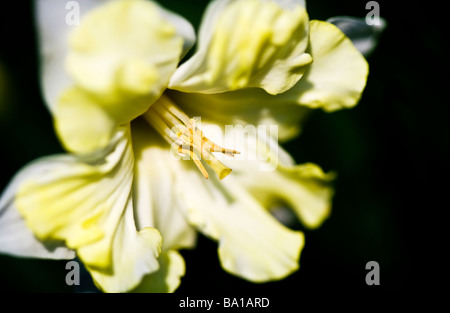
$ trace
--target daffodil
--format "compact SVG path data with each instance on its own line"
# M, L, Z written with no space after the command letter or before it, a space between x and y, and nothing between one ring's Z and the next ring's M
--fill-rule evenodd
M271 215L270 209L279 204L290 206L306 227L317 228L330 213L333 174L325 174L320 167L311 163L298 165L277 143L296 136L300 130L300 121L308 110L315 108L331 111L355 106L365 86L368 69L365 59L338 28L326 22L309 20L303 1L249 0L216 0L209 4L200 27L197 48L192 57L181 63L182 58L195 41L194 31L188 22L154 2L141 0L91 1L79 2L83 14L79 27L62 25L63 6L51 0L40 0L37 6L42 58L42 83L45 99L54 120L56 132L68 154L45 157L30 164L20 171L5 191L0 202L0 250L10 254L50 258L72 258L76 255L85 265L99 288L108 292L130 291L174 291L185 271L183 258L177 250L194 246L196 230L218 242L218 254L223 268L230 273L254 282L264 282L283 278L297 270L304 241L303 232L288 229ZM270 131L269 125L277 125L276 132Z

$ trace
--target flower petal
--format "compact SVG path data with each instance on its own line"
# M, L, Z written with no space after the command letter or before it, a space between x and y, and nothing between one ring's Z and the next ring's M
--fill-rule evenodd
M162 142L161 137L143 121L135 120L132 125L133 143L133 148L135 157L134 194L133 198L135 206L136 217L139 228L148 227L156 227L161 233L163 237L163 243L162 250L165 251L173 249L190 248L194 246L196 241L196 233L192 226L190 226L182 214L179 207L183 205L177 198L173 196L174 189L175 173L171 173L171 165L168 161L168 157L169 147L166 142Z
M144 276L149 273L159 272L160 268L159 258L161 250L161 235L157 229L149 227L144 228L137 232L133 214L133 209L131 197L129 197L127 207L123 217L120 220L114 235L112 246L112 263L111 267L105 270L94 267L87 266L96 285L102 290L108 292L119 292L130 291L140 284ZM78 253L83 253L86 248L92 250L101 248L98 244L85 247L81 247ZM90 251L90 253L98 253L95 251Z
M132 124L133 148L136 160L134 180L134 201L136 221L139 227L156 227L161 233L163 239L162 252L158 260L160 265L159 270L144 277L143 281L134 292L173 292L178 287L185 272L184 258L175 250L183 248L192 248L196 241L196 231L187 221L182 214L180 208L183 204L174 195L174 177L168 157L169 146L161 140L160 136L143 121L137 120Z
M63 90L72 85L72 80L64 68L65 60L68 50L67 41L68 35L78 24L77 13L81 19L89 11L112 0L80 0L68 2L64 1L42 0L35 3L36 15L36 27L37 31L41 65L41 85L46 104L51 112L52 112L58 98Z
M298 262L304 242L303 233L292 231L277 222L261 204L230 175L221 181L211 172L210 179L206 180L194 165L192 161L172 159L168 148L165 156L174 179L175 178L174 195L183 205L179 207L190 223L207 236L220 242L218 252L223 268L229 272L251 281L258 282L280 279L298 269Z
M257 199L261 205L268 209L280 206L287 206L291 208L306 227L311 228L317 227L329 216L331 205L331 200L334 192L331 184L335 176L334 172L325 174L319 166L311 163L296 165L290 155L279 146L275 136L269 133L277 130L263 127L246 126L229 128L221 139L217 134L208 133L209 127L204 132L206 136L222 146L232 147L241 153L233 158L227 158L223 161L225 165L233 169L232 175L241 188L245 189Z
M70 88L65 91L54 110L54 123L57 134L65 149L71 152L86 154L98 149L105 148L110 142L115 132L118 125L114 118L105 111L102 106L98 105L96 98L89 94L78 88Z
M310 51L315 61L309 67L302 78L295 86L285 93L281 95L279 100L291 102L312 108L322 108L323 110L331 112L339 109L353 107L359 100L366 83L368 72L368 65L365 59L348 38L335 26L329 23L321 21L310 21Z
M152 161L153 175L159 178L160 172L165 177L162 181L163 185L166 179L171 179L171 197L176 200L175 206L195 228L211 238L219 241L219 254L223 267L228 271L246 279L259 282L283 278L298 268L298 261L303 245L303 234L289 229L278 223L270 214L249 192L239 186L237 181L233 181L232 175L227 176L224 180L220 181L216 175L212 173L207 181L200 173L191 160L181 160L170 153L171 147L165 142L151 140L154 146L145 149L142 160ZM161 200L170 197L164 194L159 196ZM161 229L164 239L164 228Z
M279 5L276 1L245 0L239 1L218 0L211 3L206 12L200 31L199 48L193 57L179 67L172 77L169 87L177 90L189 92L216 93L248 87L259 87L271 94L281 93L292 87L301 77L305 70L305 65L311 63L312 59L310 55L305 52L308 42L308 16L303 6L297 5L288 10Z
M285 277L298 269L300 253L304 244L304 238L301 232L292 231L277 222L258 202L255 197L249 193L230 175L221 182L213 174L210 180L205 180L196 169L184 170L182 177L178 184L179 197L185 202L186 206L185 214L191 223L205 235L219 241L218 253L223 268L233 274L254 282L262 282L280 279Z
M79 257L90 271L101 288L106 291L123 291L136 287L142 276L158 269L157 257L160 251L161 237L157 229L145 228L137 232L134 222L131 193L133 174L133 155L130 143L129 130L125 127L118 132L109 146L104 150L95 155L83 158L68 156L55 157L51 165L39 176L28 177L21 185L16 196L15 204L25 220L27 225L40 240L64 240L68 247L76 250Z
M46 172L49 166L53 165L53 157L47 157L34 162L23 168L11 181L1 196L0 201L0 252L16 256L56 259L73 259L75 256L75 252L65 247L63 242L59 241L41 241L35 237L31 230L27 227L23 218L18 211L14 203L14 198L20 185L29 177L39 176Z
M71 152L82 154L88 154L96 150L105 148L110 142L120 125L126 124L141 113L141 110L146 109L151 101L151 96L145 96L126 99L116 103L104 103L102 98L87 92L79 87L74 87L66 90L61 96L58 103L55 108L53 116L56 131L60 140L63 144L65 149Z
M298 135L301 131L302 127L302 123L309 114L311 110L304 106L300 106L288 100L283 100L282 95L271 95L259 88L249 88L245 89L215 94L185 93L174 91L168 91L167 94L191 116L201 116L203 121L219 123L223 125L232 125L236 126L257 125L265 127L276 125L278 130L277 137L280 141L285 141Z
M377 25L369 25L364 18L358 18L347 16L339 16L328 19L327 22L331 23L338 27L353 43L358 50L366 57L370 55L378 44L378 39L381 34L387 26L387 22L381 18L379 20L380 23Z
M69 45L70 49L67 61L67 69L74 79L76 84L93 93L108 97L112 103L130 94L135 95L151 94L154 101L162 93L178 63L182 52L183 40L177 33L177 29L160 13L163 9L153 2L140 0L120 0L112 2L93 10L86 15L79 26L70 34Z
M170 293L175 291L181 283L181 277L185 275L185 263L183 258L177 251L169 250L160 254L159 261L160 266L159 270L144 277L141 284L136 288L132 292L145 293L151 292L156 293Z

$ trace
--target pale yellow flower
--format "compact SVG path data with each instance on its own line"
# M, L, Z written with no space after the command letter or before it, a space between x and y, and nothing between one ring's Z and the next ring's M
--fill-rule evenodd
M303 232L288 229L271 217L270 210L276 203L290 206L306 227L318 227L329 214L333 191L330 185L333 175L325 173L315 164L296 165L292 158L278 146L277 139L286 140L298 134L300 120L311 107L330 111L352 107L357 103L365 86L368 69L365 59L339 29L326 22L309 20L303 1L247 0L216 0L209 5L200 28L197 50L190 59L180 65L180 61L195 39L192 28L187 21L150 1L138 0L100 1L82 17L80 27L48 28L53 16L46 16L50 7L54 13L60 6L51 1L41 0L38 5L42 57L43 89L59 138L70 154L43 158L29 165L16 176L1 198L0 250L13 254L42 257L71 258L75 253L84 263L98 287L105 291L127 291L137 287L142 291L174 291L185 271L183 258L176 250L194 246L196 229L219 243L218 254L224 269L247 280L259 282L281 279L298 269L300 253L304 244ZM223 125L278 125L278 133L247 130L247 136L242 137L237 126L224 134L211 131L210 125L225 129ZM190 157L191 161L177 160L170 151L175 146L177 152ZM202 128L197 126L189 116L202 117ZM84 8L93 7L94 1L85 1Z

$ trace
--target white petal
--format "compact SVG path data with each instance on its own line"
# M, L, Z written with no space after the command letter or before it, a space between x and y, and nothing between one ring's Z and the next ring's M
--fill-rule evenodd
M63 242L52 241L43 242L36 238L30 229L27 227L23 218L18 211L14 203L14 198L20 185L29 177L38 176L47 171L47 167L52 165L54 157L48 157L32 163L21 170L11 181L3 193L0 199L0 252L16 256L57 259L71 259L75 257L75 252L65 247Z
M66 70L66 60L69 50L68 42L71 33L78 28L77 22L82 21L84 16L89 12L98 7L113 0L95 0L61 1L43 0L37 2L36 9L38 37L40 51L41 67L41 85L46 103L51 112L53 112L56 102L63 91L72 86L74 82L72 78ZM195 34L193 28L190 23L180 16L168 11L157 5L155 6L162 17L175 27L176 32L183 40L183 55L191 48L195 41ZM98 69L98 67L103 65L105 70L97 71L97 75L103 74L113 79L112 75L106 71L110 69L111 58L103 57L93 61L93 67ZM86 76L84 80L89 81L89 85L94 85L98 82L94 79L89 80L93 74ZM73 19L71 18L79 12L79 18ZM133 68L132 64L129 69L134 71L137 66ZM114 51L110 51L112 56ZM76 65L75 72L77 72ZM136 83L132 81L129 83Z
M331 18L326 21L337 26L346 36L350 38L357 49L366 57L370 55L376 47L378 43L378 39L381 34L387 26L387 22L382 18L380 18L380 25L368 25L364 18L359 18L347 16L339 16Z
M79 16L80 20L90 10L112 0L88 0L68 1L40 0L36 2L36 23L38 34L38 40L40 52L41 66L41 85L46 104L52 112L55 104L61 92L72 84L72 80L65 71L65 60L68 49L67 45L68 35L77 25L75 17L79 9Z

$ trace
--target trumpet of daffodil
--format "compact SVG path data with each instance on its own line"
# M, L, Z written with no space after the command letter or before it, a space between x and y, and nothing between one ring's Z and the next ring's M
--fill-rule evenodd
M54 119L55 129L68 154L45 157L31 163L19 172L4 192L0 202L0 251L15 255L51 258L80 258L98 287L105 292L140 291L174 291L185 272L184 261L178 249L194 247L196 230L218 242L218 253L223 269L255 283L280 279L297 270L304 241L303 232L288 229L271 215L271 208L279 204L290 207L307 228L317 228L329 214L333 191L331 184L333 177L311 163L299 165L278 145L278 140L286 140L298 135L301 119L308 110L315 108L331 111L355 106L365 86L368 69L365 59L339 29L326 22L309 20L304 2L293 0L215 0L209 4L201 23L196 50L188 60L180 62L195 40L194 30L187 21L154 2L141 0L80 1L81 20L78 26L64 25L64 5L57 1L41 0L36 4L42 67L42 84L45 100ZM243 126L277 126L277 132L246 131L246 136L240 136L236 126L223 135L224 125Z

